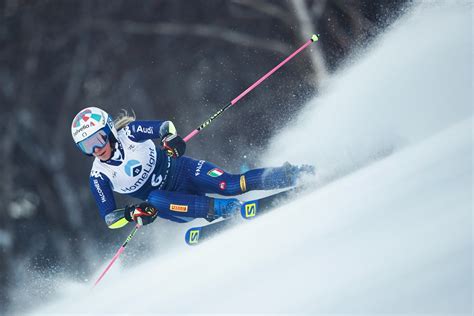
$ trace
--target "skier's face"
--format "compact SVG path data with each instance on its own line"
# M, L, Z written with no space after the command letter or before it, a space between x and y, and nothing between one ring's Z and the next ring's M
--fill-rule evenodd
M94 151L93 155L98 158L102 161L106 161L110 159L111 157L112 150L111 147L110 142L106 142L108 143L102 148L95 148Z

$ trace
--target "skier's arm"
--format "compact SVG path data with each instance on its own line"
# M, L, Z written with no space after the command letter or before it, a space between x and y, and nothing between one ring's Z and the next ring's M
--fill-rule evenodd
M109 179L103 174L97 171L92 171L89 179L90 181L90 187L93 195L96 201L101 216L104 220L109 228L113 229L118 228L125 226L128 222L124 217L124 209L116 209L116 205Z
M170 121L151 120L149 121L134 121L128 124L126 128L127 136L132 140L137 142L144 141L150 139L158 139L162 140L166 136L171 135L176 135L177 133L176 129L173 123Z
M132 140L138 142L150 139L160 139L162 143L163 149L165 149L169 156L179 157L185 154L186 144L182 138L178 135L174 124L170 121L133 121L126 128L127 136Z

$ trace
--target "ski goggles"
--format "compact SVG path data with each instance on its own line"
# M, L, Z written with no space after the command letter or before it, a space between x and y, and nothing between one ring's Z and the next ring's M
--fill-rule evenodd
M81 150L84 153L91 156L96 148L101 149L108 143L108 135L104 130L100 130L95 133L82 141L80 141L77 145Z

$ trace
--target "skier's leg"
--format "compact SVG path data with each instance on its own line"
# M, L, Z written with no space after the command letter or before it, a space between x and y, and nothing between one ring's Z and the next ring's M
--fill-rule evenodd
M282 167L255 169L242 174L231 174L224 171L213 164L203 160L196 160L182 156L179 160L179 167L174 177L175 184L170 191L157 190L150 193L148 199L158 210L158 216L177 221L184 221L183 218L203 218L212 219L223 216L228 217L240 211L240 202L236 199L228 199L210 198L202 195L206 193L215 193L228 196L237 195L253 190L264 190L282 188L294 186L301 173L314 173L314 168L310 166L304 166L298 167L285 163Z
M306 165L296 166L286 162L281 167L263 168L250 170L240 176L240 185L243 191L276 189L285 188L297 185L298 180L305 174L314 175L315 171L314 167L310 165Z
M195 195L178 192L174 192L159 190L155 190L150 193L147 200L150 203L158 209L158 216L177 222L185 222L195 218L204 218L210 220L221 217L229 217L239 212L241 204L237 199L217 199L204 196Z
M274 168L263 168L250 170L242 174L232 174L224 171L211 163L202 160L198 162L194 161L197 171L187 175L188 181L193 184L194 189L204 193L215 193L228 196L238 195L248 191L257 190L266 190L284 188L290 187L296 185L298 180L302 174L314 174L314 167L306 165L296 166L286 163L283 166Z

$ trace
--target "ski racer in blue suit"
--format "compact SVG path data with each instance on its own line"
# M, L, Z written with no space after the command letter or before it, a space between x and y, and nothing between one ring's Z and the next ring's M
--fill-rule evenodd
M72 121L71 132L75 143L84 154L95 157L90 175L90 187L99 209L100 214L110 228L120 228L133 220L143 226L154 221L157 216L177 222L186 222L196 218L204 218L210 221L220 217L229 217L240 211L241 202L234 198L211 198L204 194L213 193L225 196L234 196L253 190L267 190L294 186L302 173L314 173L314 167L305 165L298 167L287 163L279 168L265 168L250 170L242 174L232 174L207 161L194 159L183 156L187 143L178 135L172 121L136 121L134 117L123 114L114 121L108 113L96 107L88 107L79 112ZM113 192L122 193L139 199L144 202L117 209ZM161 146L157 148L153 140L161 140Z

